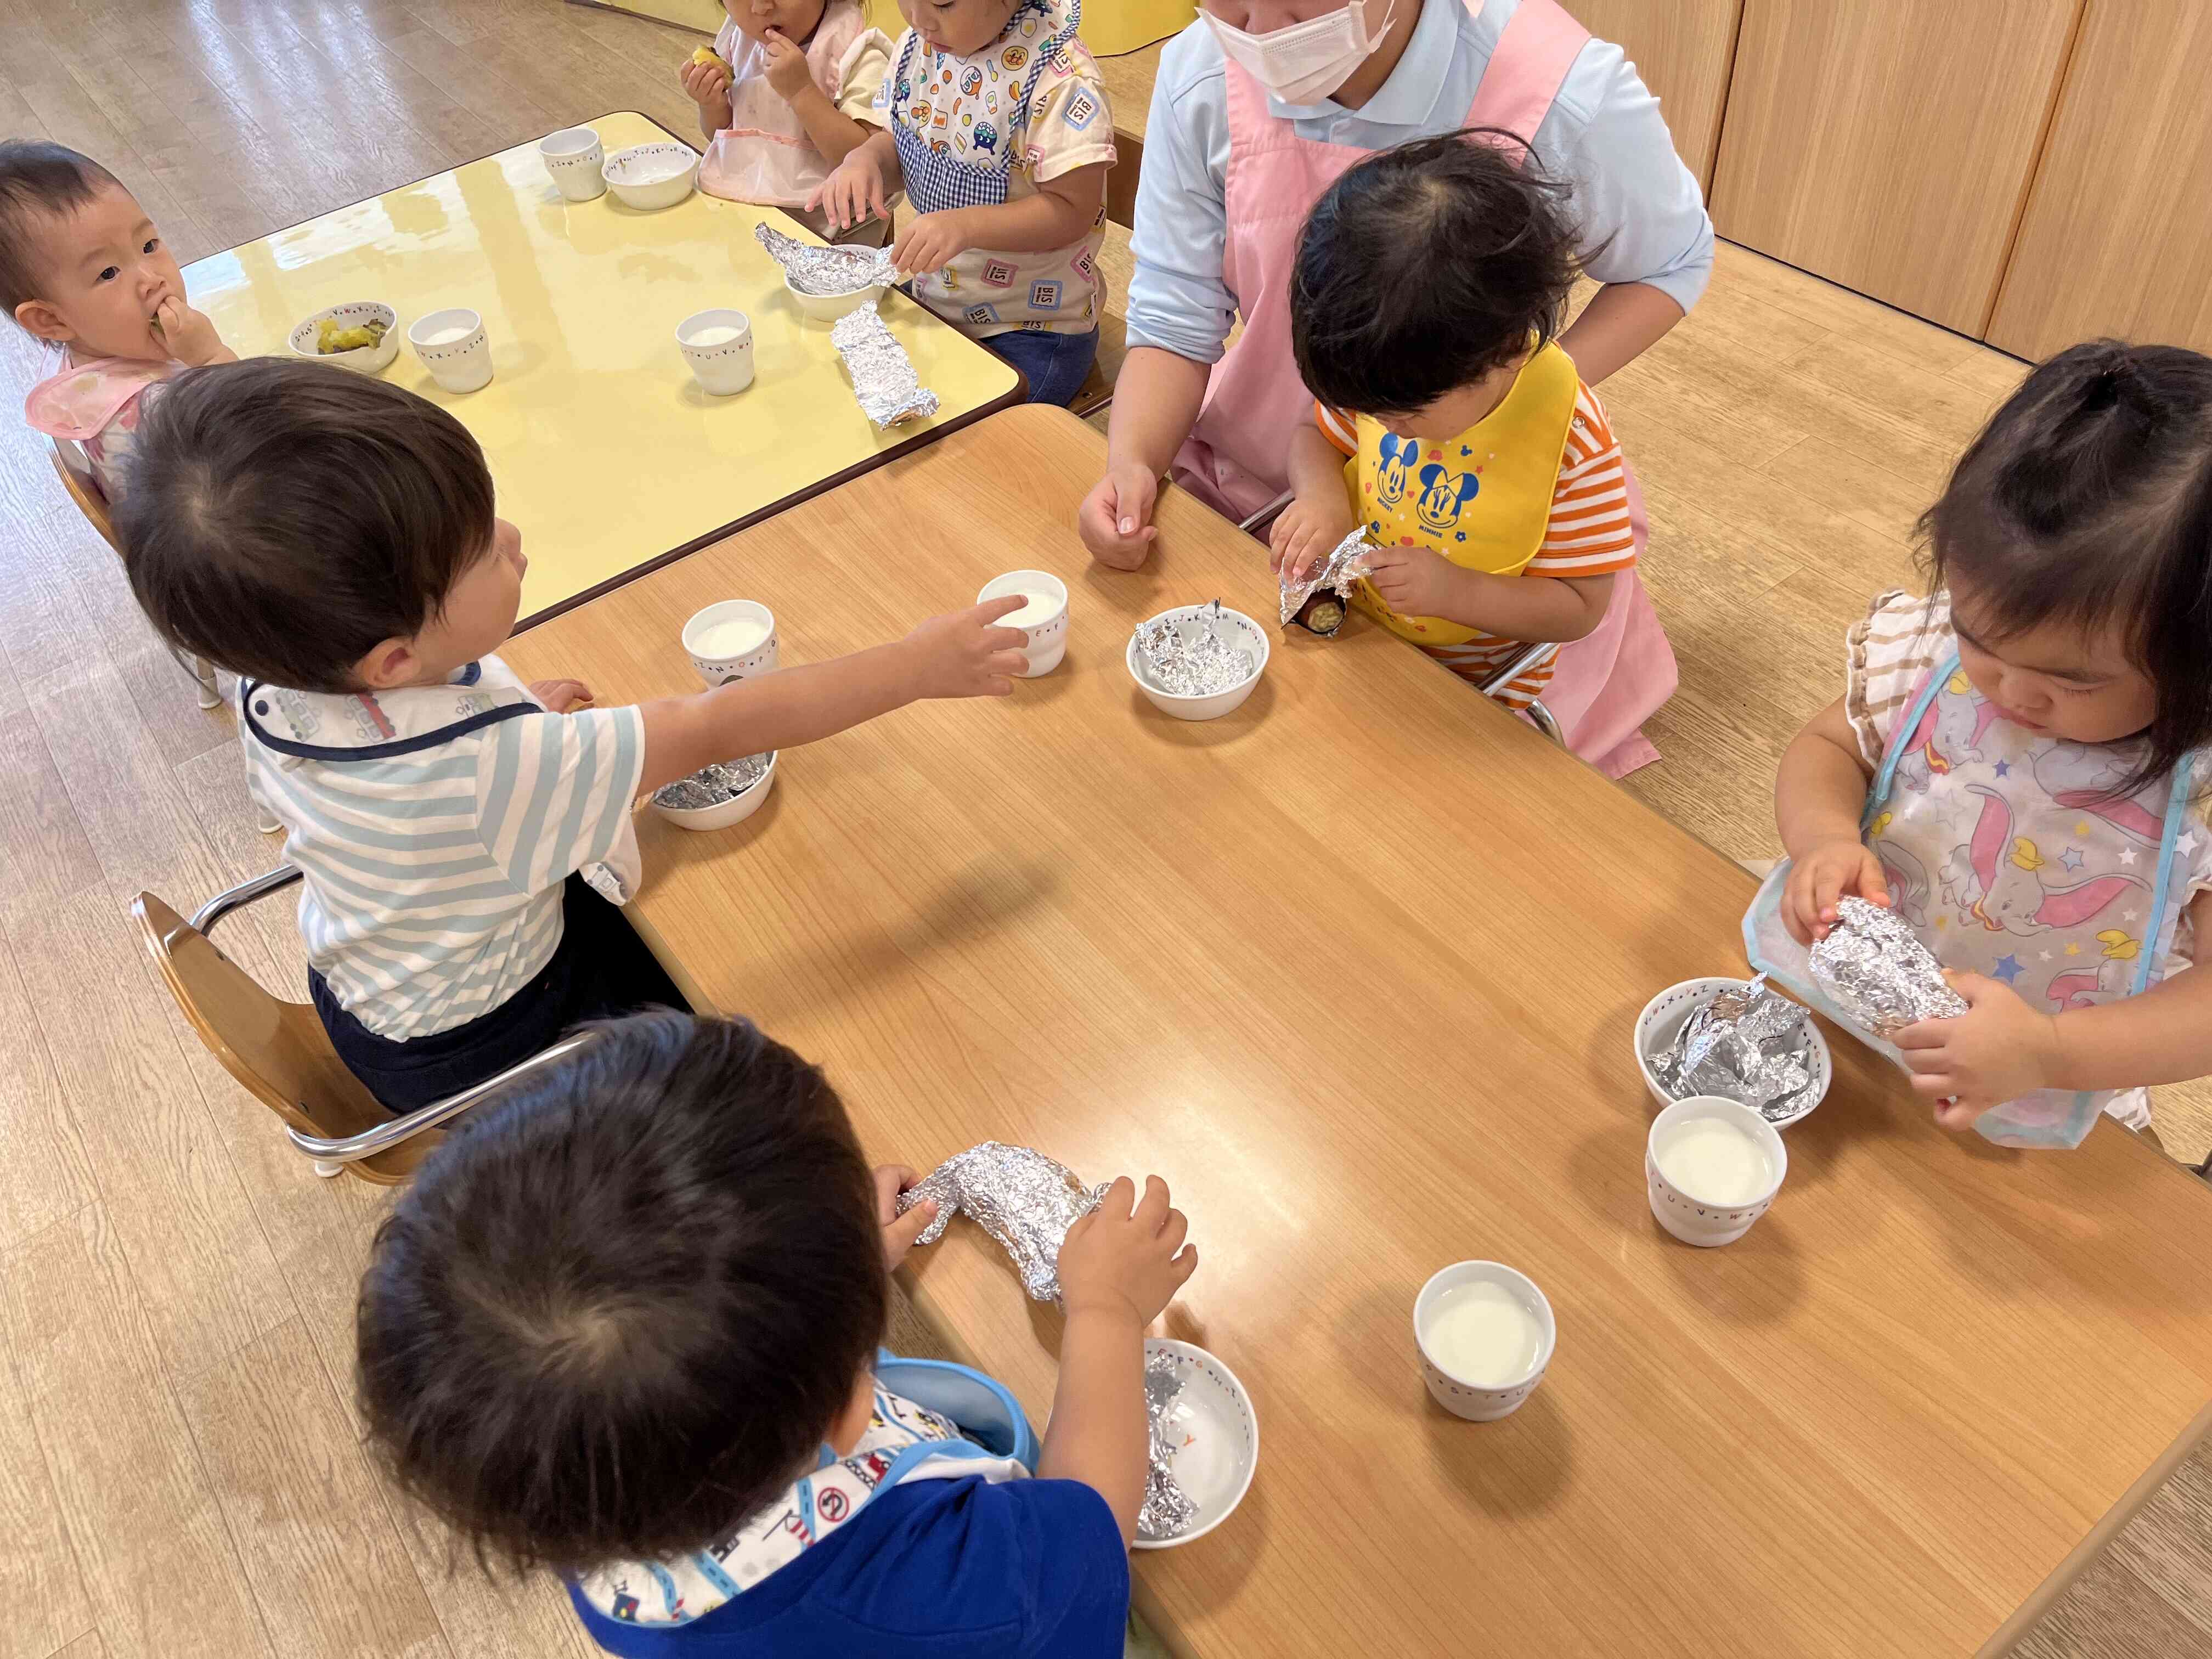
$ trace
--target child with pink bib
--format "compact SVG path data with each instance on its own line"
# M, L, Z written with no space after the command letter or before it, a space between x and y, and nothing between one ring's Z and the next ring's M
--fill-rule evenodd
M50 346L46 374L26 395L27 424L75 450L100 491L112 501L125 485L120 466L137 426L143 398L149 390L188 367L236 361L208 319L188 306L179 264L142 206L111 173L80 153L41 140L0 142L0 302L24 329Z
M806 208L809 198L847 155L878 129L871 109L889 69L889 40L867 24L858 0L724 0L727 15L708 58L695 54L678 72L684 90L699 106L702 131L709 141L697 178L702 191L726 199L781 208L824 236L833 234L826 216ZM871 221L832 239L880 245L889 224Z

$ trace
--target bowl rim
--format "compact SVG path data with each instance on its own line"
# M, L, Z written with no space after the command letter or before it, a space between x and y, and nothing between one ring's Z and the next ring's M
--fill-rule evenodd
M1725 1097L1692 1096L1676 1101L1656 1114L1646 1133L1646 1158L1649 1168L1661 1182L1689 1202L1724 1214L1758 1210L1771 1203L1786 1181L1788 1168L1787 1146L1777 1126L1757 1109ZM1661 1126L1669 1127L1704 1115L1735 1121L1763 1144L1771 1140L1776 1164L1772 1184L1758 1196L1738 1203L1725 1204L1690 1193L1661 1169L1656 1152Z
M1186 1358L1201 1357L1213 1365L1226 1378L1243 1404L1245 1416L1250 1425L1251 1455L1234 1495L1216 1515L1201 1524L1165 1540L1132 1539L1132 1548L1158 1549L1177 1547L1194 1540L1216 1528L1240 1506L1249 1489L1260 1460L1261 1441L1260 1419L1250 1390L1239 1376L1216 1354L1195 1344L1166 1336L1146 1336L1144 1347L1147 1357L1155 1350L1172 1352Z
M1177 702L1195 703L1245 690L1258 682L1271 659L1272 647L1265 629L1246 613L1224 605L1220 607L1223 615L1237 617L1250 628L1260 641L1260 652L1251 674L1234 684L1217 691L1200 693L1179 693L1161 690L1147 681L1138 668L1135 654L1136 643L1134 629L1125 647L1125 666L1140 688L1150 696ZM1215 602L1210 600L1202 604L1170 606L1139 623L1139 628L1181 613L1197 613L1209 609Z
M1661 1110L1678 1103L1661 1085L1646 1055L1644 1037L1661 1002L1689 988L1712 988L1708 1000L1727 988L1748 986L1752 976L1700 975L1669 985L1651 997L1638 1013L1632 1032L1632 1051L1647 1089L1660 1101ZM1808 1047L1818 1055L1825 1074L1815 1098L1800 1110L1784 1118L1764 1120L1778 1131L1803 1120L1823 1103L1835 1076L1832 1052L1814 1017L1814 1011L1808 1007L1805 1029L1809 1039Z
M863 296L889 293L895 285L892 282L872 282L862 287L830 295L812 294L799 288L793 283L791 271L787 268L782 270L783 283L788 292L801 300L818 302L857 301Z
M1423 1359L1458 1386L1475 1392L1504 1395L1530 1386L1545 1374L1556 1354L1558 1334L1556 1312L1542 1289L1530 1276L1506 1263L1488 1258L1468 1258L1438 1267L1425 1282L1413 1300L1410 1318L1416 1350ZM1470 1268L1494 1270L1494 1275L1506 1275L1534 1297L1545 1337L1544 1347L1535 1365L1527 1374L1504 1383L1477 1381L1455 1373L1431 1353L1422 1334L1422 1310L1445 1277Z
M770 760L762 776L744 789L723 800L705 807L679 807L663 804L657 799L658 789L646 798L654 811L678 819L702 816L722 811L765 789L775 774L780 753L778 750L769 751Z
M1024 630L1043 628L1067 615L1070 606L1070 595L1065 580L1054 573L1039 568L1025 568L1003 572L986 581L978 590L975 603L980 605L994 598L1012 597L1012 593L991 594L988 590L998 584L1018 578L1042 578L1051 583L1059 602L1057 609L1039 622L1018 625Z
M337 302L310 313L295 324L287 335L288 344L295 353L318 362L334 362L345 358L383 351L388 343L396 346L396 336L400 333L398 313L389 303L379 301L360 300ZM301 335L325 319L356 306L372 307L384 314L388 323L384 337L373 345L352 348L341 352L325 354L302 348Z
M688 145L674 140L649 141L605 154L601 165L601 174L610 185L621 184L635 188L648 188L670 182L696 168L702 157ZM632 158L656 153L688 157L685 167L665 174L644 179L617 178L615 168Z

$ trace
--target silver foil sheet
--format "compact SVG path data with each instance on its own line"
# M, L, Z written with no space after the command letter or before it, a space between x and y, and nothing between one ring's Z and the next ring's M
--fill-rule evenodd
M1814 1085L1807 1056L1806 1009L1767 988L1762 974L1744 987L1724 991L1691 1014L1672 1043L1647 1057L1663 1088L1677 1101L1698 1095L1739 1100L1775 1121L1795 1116Z
M657 804L678 810L695 810L724 804L757 784L767 774L773 750L708 765L687 777L662 787L652 797Z
M940 1237L956 1212L963 1212L1010 1254L1030 1297L1042 1303L1059 1299L1057 1256L1068 1227L1095 1207L1104 1188L1086 1189L1066 1167L1031 1149L988 1140L945 1161L896 1200L902 1213L921 1201L934 1200L939 1213L915 1242L927 1245Z
M906 350L893 336L872 302L855 308L833 325L830 339L844 362L860 407L878 428L893 428L908 420L933 416L939 407L936 394L920 386L917 374Z
M1310 566L1304 578L1293 581L1286 572L1282 576L1280 595L1280 620L1285 626L1297 619L1311 598L1324 588L1333 592L1340 602L1349 600L1351 589L1358 580L1369 574L1369 546L1364 531L1355 531L1328 554ZM1310 618L1307 624L1312 631L1325 636L1334 635L1344 618L1340 605L1328 627L1319 626Z
M1154 689L1176 695L1202 696L1228 691L1252 676L1255 667L1252 653L1224 636L1221 626L1221 603L1217 599L1194 617L1165 617L1139 624L1134 632L1139 668Z
M1853 896L1838 900L1838 919L1827 936L1810 947L1810 968L1815 985L1848 1018L1885 1038L1922 1019L1956 1018L1968 1012L1968 1004L1943 980L1940 964L1897 912Z
M799 241L763 223L756 227L756 236L764 249L784 269L793 289L812 296L835 297L860 292L870 288L891 286L897 278L888 249L817 245Z
M1147 1354L1145 1370L1146 1404L1149 1431L1149 1464L1146 1492L1137 1521L1137 1535L1151 1542L1176 1537L1194 1524L1198 1505L1180 1486L1173 1471L1174 1452L1179 1432L1169 1419L1184 1383L1178 1354L1159 1348Z

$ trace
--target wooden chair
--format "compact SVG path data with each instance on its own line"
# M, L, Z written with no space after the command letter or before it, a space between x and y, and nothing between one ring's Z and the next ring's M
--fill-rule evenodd
M568 1037L494 1079L401 1117L381 1106L337 1056L313 1006L274 997L212 944L207 934L228 911L290 885L301 873L287 865L220 895L185 921L154 894L141 892L132 913L167 988L196 1033L233 1078L283 1120L294 1146L313 1160L316 1174L328 1176L346 1170L376 1185L403 1183L442 1138L441 1124L500 1091L508 1082L585 1046L588 1036Z
M1100 316L1097 356L1084 384L1069 406L1079 417L1087 416L1110 405L1114 386L1127 349L1125 318L1109 313ZM1107 177L1105 208L1108 222L1132 230L1142 159L1142 141L1117 128L1115 134L1116 161Z
M80 512L120 558L122 553L105 499L98 492L97 485L82 478L66 461L57 445L51 456L55 471ZM215 671L212 665L197 656L189 659L172 649L170 653L197 681L198 706L204 710L219 707L221 702Z

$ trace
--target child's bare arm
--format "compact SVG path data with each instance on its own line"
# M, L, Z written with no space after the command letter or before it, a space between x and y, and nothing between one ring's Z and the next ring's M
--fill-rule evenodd
M1880 864L1861 841L1860 823L1872 774L1862 757L1841 697L1810 719L1788 747L1778 769L1776 789L1777 824L1792 866L1780 909L1785 927L1801 943L1808 945L1826 933L1837 916L1836 902L1844 896L1858 896L1886 907L1890 899Z
M893 249L893 263L899 270L926 275L940 269L959 254L976 247L1012 252L1051 251L1069 246L1082 240L1096 223L1103 199L1107 166L1102 163L1075 169L1037 185L1036 195L1000 204L956 209L920 216L902 234Z
M1095 1210L1072 1226L1060 1249L1059 1267L1066 1317L1054 1401L1037 1472L1041 1478L1076 1480L1093 1487L1106 1499L1127 1540L1133 1537L1149 1471L1148 1429L1144 1395L1144 1334L1196 1268L1197 1249L1185 1244L1187 1220L1170 1206L1168 1186L1156 1176L1148 1178L1141 1200L1127 1177L1115 1181Z
M640 787L651 791L715 762L819 740L919 699L1008 695L1012 675L1024 667L1025 636L1018 630L993 625L1024 602L1019 595L993 599L924 623L903 641L831 659L731 683L709 691L643 703L645 754Z
M1370 556L1370 580L1377 593L1400 615L1436 617L1515 641L1567 642L1582 638L1596 627L1609 604L1613 578L1610 574L1572 580L1538 576L1500 576L1455 565L1430 549L1403 546L1377 548Z
M1286 471L1294 498L1270 527L1271 567L1296 580L1349 535L1356 524L1345 485L1344 457L1311 421L1293 430L1286 454Z
M2141 994L2104 1006L2067 1012L2056 1015L2059 1057L2046 1087L2078 1091L2148 1086L2187 1081L2212 1074L2212 965L2192 965ZM2199 962L2212 955L2212 891L2200 892L2187 907Z
M804 51L779 30L770 29L764 37L769 56L767 75L771 87L798 115L811 141L834 168L850 153L865 143L876 129L844 113L814 80Z
M872 130L864 141L848 151L824 183L810 194L806 207L823 210L832 230L843 231L875 216L890 217L890 200L902 186L902 173L897 158L895 137L887 131Z

